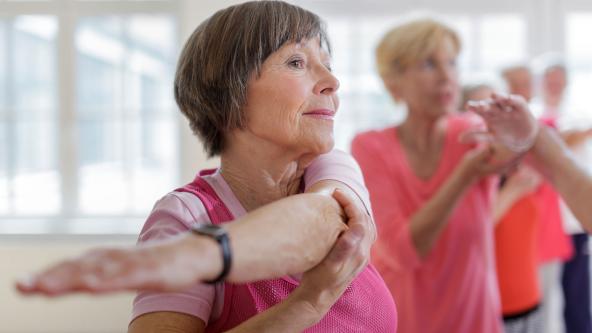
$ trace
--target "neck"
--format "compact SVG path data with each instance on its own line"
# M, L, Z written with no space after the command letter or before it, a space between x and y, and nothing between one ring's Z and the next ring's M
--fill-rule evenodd
M413 112L413 110L409 110L407 119L398 128L399 137L404 145L409 149L419 152L429 152L440 147L442 137L441 132L439 129L441 116L436 118L422 116L420 115L425 113Z
M303 174L305 169L316 156L306 154L287 151L269 144L248 144L249 140L233 140L233 144L226 148L221 157L221 174L245 209L249 211L298 192Z

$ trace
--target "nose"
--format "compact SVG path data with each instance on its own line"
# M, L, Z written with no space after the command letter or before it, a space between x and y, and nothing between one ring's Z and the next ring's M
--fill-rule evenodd
M321 94L328 95L335 94L339 88L340 84L339 80L337 79L329 69L324 66L320 66L320 70L319 77L318 81L315 86L314 91L315 94Z
M441 80L447 82L454 81L456 78L456 68L453 66L447 64L443 64L439 66L438 65L438 70L439 76Z

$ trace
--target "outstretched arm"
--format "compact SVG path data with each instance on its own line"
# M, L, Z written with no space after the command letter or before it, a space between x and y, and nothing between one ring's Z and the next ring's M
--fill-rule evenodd
M592 177L573 157L571 153L560 138L548 128L540 127L530 112L527 103L519 96L507 96L495 95L491 101L468 103L468 109L481 115L487 124L494 138L503 143L509 143L509 147L516 147L521 151L530 151L537 162L537 166L545 177L549 179L584 228L592 231L592 209L588 206L589 199L592 195Z
M338 150L321 157L311 165L306 194L289 197L256 210L227 226L235 256L233 268L228 279L235 282L248 281L302 272L317 264L321 260L345 226L342 222L341 209L331 195L334 189L339 188L359 202L358 208L365 212L370 209L360 170L352 157ZM79 258L55 265L38 275L18 283L18 288L24 293L45 293L50 295L76 291L109 291L139 289L164 290L180 289L197 281L210 279L218 274L222 266L218 245L208 238L184 234L168 240L129 249L105 249L92 251ZM377 236L373 222L371 228L372 240ZM275 237L268 237L272 229Z
M157 290L176 290L185 288L197 282L215 278L223 268L218 243L207 237L185 233L165 241L152 242L131 248L104 249L94 250L74 259L57 264L30 278L17 282L17 288L23 293L41 293L53 295L79 291L101 292L138 289ZM255 210L233 222L223 225L229 234L233 257L233 265L227 279L232 282L245 282L278 277L303 272L317 265L328 252L341 232L346 229L339 204L328 194L307 193L288 197Z
M345 289L355 277L365 266L368 260L370 247L373 239L372 226L369 216L363 213L364 209L360 205L359 201L350 195L346 195L343 190L338 190L333 193L333 197L339 202L347 216L348 228L339 238L327 256L316 266L303 275L300 285L287 299L263 312L258 314L230 331L234 333L247 332L300 332L320 321L334 303L339 299ZM202 332L206 329L204 321L196 317L181 313L167 312L153 312L136 318L131 324L129 328L130 333L154 330L173 330L177 332Z
M592 197L592 177L578 162L558 135L551 130L546 128L541 128L533 147L532 152L542 172L550 181L561 196L574 215L586 230L592 231L592 209L589 204Z

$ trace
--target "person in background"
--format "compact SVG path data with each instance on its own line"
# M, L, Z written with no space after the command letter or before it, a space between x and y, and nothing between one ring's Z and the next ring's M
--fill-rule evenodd
M378 239L372 250L372 259L397 301L400 332L412 333L454 332L459 333L494 333L503 331L495 266L493 228L491 216L492 197L497 185L496 174L516 155L489 143L474 145L460 142L462 135L468 131L474 131L484 127L481 119L470 113L458 113L460 90L456 63L461 47L458 35L449 27L432 19L421 19L402 24L387 32L377 46L376 53L377 68L386 89L395 100L407 106L407 118L399 125L357 134L352 143L352 153L360 165L368 188L378 230ZM492 96L496 103L505 103L506 97Z
M563 293L564 305L563 313L566 333L592 333L592 320L590 304L590 284L588 236L578 223L568 223L572 218L571 212L567 211L563 214L564 225L567 231L571 231L571 238L574 250L574 255L562 265L561 280ZM546 54L541 56L536 60L540 83L542 114L543 119L554 126L558 126L560 117L565 116L565 94L568 83L567 67L558 54ZM586 130L571 129L567 131L561 131L561 135L570 149L580 151L585 140L589 137L592 131Z
M463 110L468 101L480 101L490 99L493 95L495 91L492 85L488 83L484 82L478 82L472 83L464 84L462 88L460 108L461 112Z
M541 290L543 294L541 305L542 316L544 321L543 327L548 333L553 333L558 329L555 325L560 318L559 314L554 312L559 301L559 292L561 268L563 262L571 257L573 252L571 242L563 228L560 208L559 197L552 187L548 182L542 182L533 194L533 198L538 206L540 220L538 228L539 232L539 238L538 242L539 252ZM530 67L526 65L516 65L504 69L501 74L507 85L509 93L522 96L528 104L534 98L534 78ZM547 126L554 125L546 119L540 120Z
M108 291L125 289L131 285L143 289L134 300L130 333L160 331L189 332L395 332L397 324L395 304L382 279L372 265L368 265L370 247L375 237L368 195L358 166L348 154L333 150L333 120L339 106L337 94L339 82L331 72L330 46L322 21L313 13L282 1L251 1L220 10L198 26L182 50L176 72L174 89L176 102L210 156L220 156L220 168L200 172L194 181L169 193L156 203L141 232L139 241L148 244L135 251L117 250L91 253L88 258L95 269L76 276L73 262L67 262L18 287L24 292L63 293L74 290ZM188 251L183 255L171 253L176 244ZM165 241L159 245L149 245L154 241Z

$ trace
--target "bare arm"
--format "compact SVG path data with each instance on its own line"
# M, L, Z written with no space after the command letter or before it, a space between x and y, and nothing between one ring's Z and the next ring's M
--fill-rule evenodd
M487 163L493 152L486 147L482 147L468 152L450 176L438 190L415 214L411 216L410 227L411 235L413 242L420 257L426 257L432 249L448 222L449 215L453 211L466 189L486 173L480 170Z
M343 190L335 192L334 196L343 207L348 219L348 229L337 241L333 248L320 264L304 274L300 285L287 299L250 319L229 331L233 333L241 333L254 332L260 333L271 332L300 332L319 321L339 298L345 289L366 264L368 260L369 251L374 235L371 221L360 204L359 199L350 195L346 195ZM152 332L162 332L195 333L205 332L205 323L199 318L185 314L170 312L155 312L138 317L130 324L129 333ZM341 187L341 185L328 181L323 184L319 184L319 188Z
M333 305L340 297L351 282L366 265L369 259L370 248L374 238L372 222L357 197L345 194L345 190L335 192L334 196L342 206L348 218L348 229L337 241L334 247L319 265L304 274L299 287L284 301L251 318L237 327L228 332L233 333L273 333L277 332L290 333L301 332L321 320ZM329 181L322 186L342 186L339 184L333 184Z
M497 141L514 143L507 146L520 147L522 152L530 149L538 163L536 166L541 170L543 175L548 178L585 229L592 230L592 210L589 206L589 200L592 196L592 177L575 160L568 149L556 133L547 128L540 127L530 112L527 104L522 97L512 95L508 96L495 95L491 101L478 103L468 103L468 109L482 116L488 126L490 133Z
M544 175L549 179L583 227L589 231L592 230L592 210L589 203L592 196L592 176L581 166L577 162L570 151L558 136L552 130L545 128L541 128L538 135L532 150L534 156Z
M218 244L208 237L184 234L163 242L155 242L132 248L94 250L76 259L60 263L29 279L20 281L17 286L21 292L54 295L79 291L105 292L109 291L145 289L154 290L178 290L189 286L196 282L214 278L222 270L222 261ZM339 205L329 194L317 194L311 193L291 196L262 207L225 226L229 233L234 259L228 280L232 282L242 282L266 279L304 272L319 263L328 252L341 232L346 228Z

